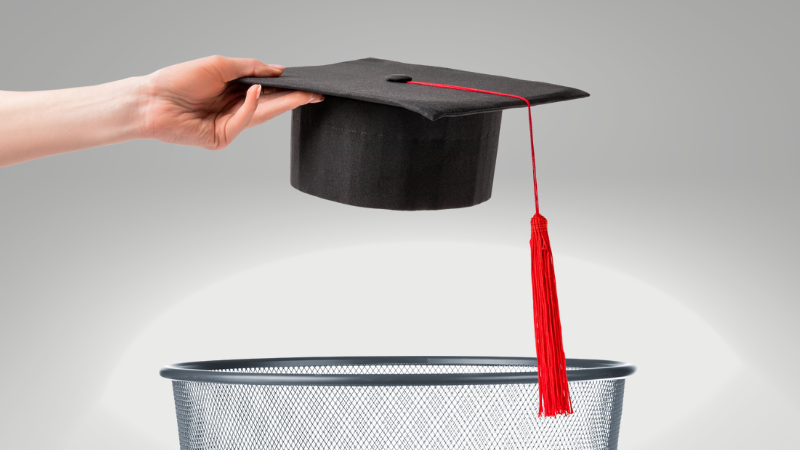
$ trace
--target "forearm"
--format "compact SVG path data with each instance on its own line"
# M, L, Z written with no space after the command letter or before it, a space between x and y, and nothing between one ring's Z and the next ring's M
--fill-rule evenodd
M121 142L141 137L141 113L146 103L143 87L143 78L131 78L95 86L50 91L28 92L0 92L0 167L46 156Z

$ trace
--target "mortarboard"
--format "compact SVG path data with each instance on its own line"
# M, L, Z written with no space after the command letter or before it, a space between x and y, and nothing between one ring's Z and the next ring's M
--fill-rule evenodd
M442 68L367 58L330 65L287 68L279 78L242 78L241 82L269 87L315 92L327 96L324 102L301 106L292 112L291 153L291 184L298 190L322 198L355 206L399 210L433 210L473 206L490 199L503 109L526 107L520 99L447 89L409 85L405 81L417 81L461 86L521 96L536 105L586 97L587 93L576 89L550 84Z
M291 184L300 191L329 200L356 206L397 210L433 210L473 206L491 198L502 110L528 106L536 213L531 220L531 271L539 392L539 413L548 416L573 413L569 394L554 271L546 220L539 212L530 106L588 97L587 93L577 89L551 84L429 66L407 64L372 58L367 58L330 65L288 68L277 78L242 77L238 82L276 88L315 92L327 96L324 102L305 105L293 110L291 140Z

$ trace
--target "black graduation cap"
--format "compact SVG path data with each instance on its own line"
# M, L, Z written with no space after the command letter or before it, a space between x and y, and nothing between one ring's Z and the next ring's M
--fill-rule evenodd
M522 99L490 94L409 84L408 81L446 84L519 96L535 105L587 97L587 93L577 89L550 84L429 66L407 64L372 58L368 58L329 65L287 68L279 78L240 78L242 83L319 93L327 96L323 102L301 106L293 111L291 139L291 184L300 191L326 199L355 206L399 210L433 210L473 206L488 200L491 196L502 110L527 106Z
M569 391L552 254L546 219L540 214L530 106L586 97L587 93L573 88L476 73L369 58L325 66L288 68L277 78L242 78L241 82L279 88L309 91L327 95L324 102L304 105L294 110L292 117L291 183L297 189L322 198L357 206L398 210L440 209L472 206L490 199L503 109L528 106L533 168L535 214L531 220L531 274L539 390L539 414L547 416L569 415L573 413Z

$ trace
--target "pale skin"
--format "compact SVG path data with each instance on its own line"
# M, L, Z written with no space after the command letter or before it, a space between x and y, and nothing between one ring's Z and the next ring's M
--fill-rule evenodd
M58 154L139 139L155 139L165 142L217 150L225 148L245 129L261 124L285 112L305 104L321 102L324 96L308 92L271 89L255 85L249 87L228 82L246 76L269 77L280 76L284 68L278 65L270 65L251 59L212 56L167 67L145 76L129 78L100 85L68 89L32 92L16 92L0 91L0 167Z

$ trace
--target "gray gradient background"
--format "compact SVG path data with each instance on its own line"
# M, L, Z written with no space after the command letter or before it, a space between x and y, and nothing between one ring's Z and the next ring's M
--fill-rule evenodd
M797 314L798 197L797 166L798 34L793 2L507 2L144 2L65 2L5 4L0 8L1 90L43 90L94 84L147 73L167 65L212 54L251 57L285 65L316 65L369 56L554 82L587 90L592 98L534 109L543 213L553 222L558 251L632 275L680 300L716 330L749 368L707 411L687 417L680 428L656 440L653 448L793 447L800 398ZM147 324L177 301L211 283L265 262L314 250L361 244L427 240L524 245L532 205L526 123L520 109L505 114L492 201L474 208L436 213L401 213L344 207L295 192L288 183L289 115L244 133L221 153L143 140L0 168L0 345L2 349L0 432L4 448L54 448L72 438L78 428L108 436L82 448L143 448L124 426L91 412L120 354ZM675 376L692 377L692 367L681 367L679 355L664 355L675 359Z

